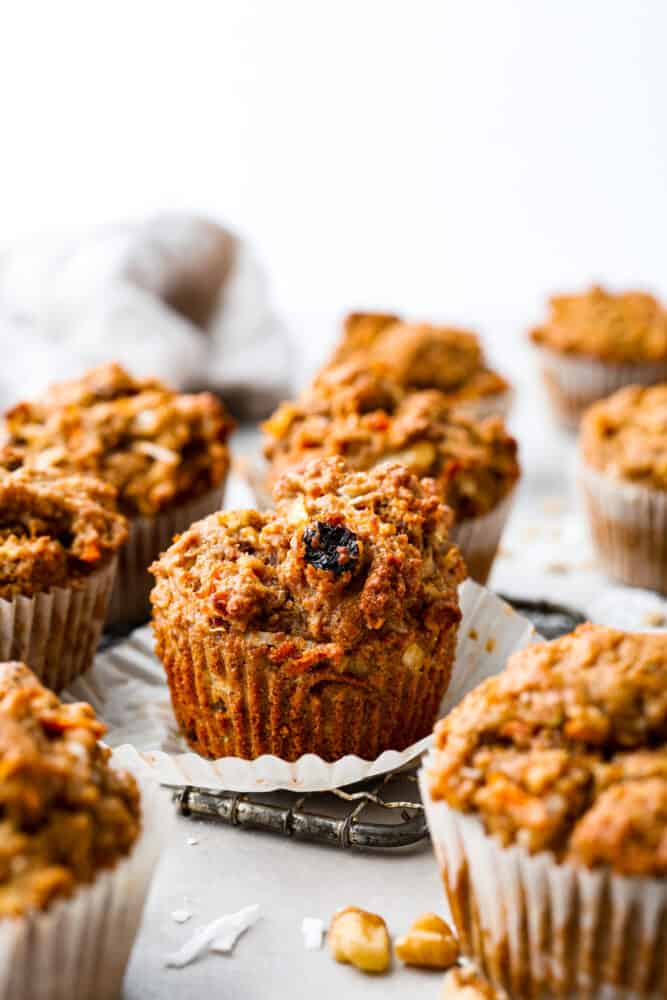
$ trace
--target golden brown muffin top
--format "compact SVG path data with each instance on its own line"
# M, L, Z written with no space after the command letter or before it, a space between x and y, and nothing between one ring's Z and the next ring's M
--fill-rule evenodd
M92 882L99 871L112 867L131 850L142 825L139 792L133 776L109 766L110 751L97 743L105 728L86 703L62 704L57 696L43 687L24 663L0 663L0 918L16 917L30 911L46 909L53 900L71 896L79 885Z
M57 586L76 586L92 572L108 563L127 537L126 519L116 511L116 493L112 486L90 477L56 475L25 468L0 474L0 598L10 599L19 594L30 596Z
M667 385L657 385L652 387L630 386L621 389L608 398L593 405L586 411L582 420L580 437L582 454L588 464L603 474L650 488L667 490Z
M313 460L302 472L284 475L274 488L275 510L263 513L255 511L220 511L191 526L151 568L158 581L152 595L154 605L174 609L181 600L189 621L215 631L284 634L286 641L298 638L331 645L330 658L363 645L365 637L421 629L437 631L458 620L457 585L465 573L459 551L447 540L450 514L425 483L421 485L403 466L391 465L369 473L347 473L341 459Z
M451 395L452 400L468 400L506 392L509 386L506 380L486 366L481 345L477 336L472 332L462 329L425 323L409 323L392 315L359 313L348 316L344 324L343 336L327 368L351 360L364 365L378 364L385 367L388 374L403 387L409 389L436 388Z
M281 407L262 427L269 436L264 452L272 464L274 477L287 468L297 468L314 456L342 456L350 469L367 470L387 461L403 462L416 476L434 478L442 498L453 510L458 521L488 513L509 493L519 477L516 441L507 432L501 418L489 418L479 422L470 420L451 408L445 395L436 390L391 394L387 392L384 376L368 368L364 375L364 401L370 408L354 407L360 397L343 390L329 399L320 394ZM331 380L340 368L328 371Z
M478 814L489 832L506 844L518 843L531 852L550 850L560 859L590 867L605 864L619 874L667 876L667 634L637 634L586 624L558 640L533 644L511 656L505 670L474 689L452 713L435 726L435 752L429 771L431 794L459 811Z
M129 516L152 515L196 497L215 487L224 477L230 461L226 442L233 425L219 400L210 393L180 394L155 379L135 379L117 364L105 364L76 379L53 386L36 401L20 403L5 415L5 451L0 461L11 468L24 463L40 468L93 475L113 485L118 491L120 509Z
M612 293L599 286L595 286L580 294L554 296L549 300L550 310L547 322L533 329L529 335L535 343L561 353L586 356L603 361L623 363L664 361L667 357L667 313L653 296L644 292L634 291L622 293Z

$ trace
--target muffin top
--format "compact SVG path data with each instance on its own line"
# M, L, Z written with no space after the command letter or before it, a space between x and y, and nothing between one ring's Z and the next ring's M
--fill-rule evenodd
M445 395L436 390L397 393L392 398L383 374L368 368L364 375L364 406L351 404L360 400L350 392L333 393L331 398L316 393L316 385L305 398L292 404L284 404L262 428L270 435L264 451L272 463L274 476L287 468L298 467L314 456L342 456L351 469L367 470L389 460L403 463L416 475L434 478L441 497L453 510L457 520L479 516L493 509L511 490L519 476L516 441L510 436L499 417L476 422L468 419L451 407ZM333 378L338 369L329 370L329 380Z
M220 401L210 393L180 394L155 379L135 379L117 364L106 364L94 369L78 379L52 386L38 401L20 403L5 415L5 448L0 460L10 468L24 463L39 468L95 475L117 488L120 508L127 516L150 515L199 496L222 481L230 462L226 441L233 426Z
M610 397L591 406L584 415L581 427L581 449L585 461L600 472L611 477L655 489L667 490L667 385L658 385L651 387L631 386L620 389Z
M588 356L599 360L620 363L664 361L667 357L667 313L653 296L644 292L634 291L614 294L598 286L594 286L583 294L553 296L550 300L550 312L547 322L531 330L530 337L535 343L560 353Z
M585 624L561 639L534 644L510 656L506 669L474 689L453 712L436 726L434 755L428 772L432 796L461 811L478 814L489 832L506 844L518 843L531 852L550 850L560 859L590 867L605 865L622 875L667 876L667 634L636 634Z
M0 598L10 599L19 594L30 596L57 586L76 586L95 570L104 566L125 541L127 534L126 519L116 511L116 493L112 486L90 477L60 475L24 468L0 474Z
M44 909L55 899L71 896L78 885L91 882L100 870L111 867L131 849L140 831L141 813L138 788L132 775L109 766L110 751L96 742L105 730L89 705L82 703L63 705L53 693L42 687L24 663L0 663L0 918L16 917L30 911Z
M333 356L332 365L352 359L381 364L400 385L409 389L436 388L451 395L451 399L464 401L505 392L509 387L507 381L486 366L481 345L477 336L469 331L451 327L422 323L409 323L390 315L357 313L348 317L344 325L343 337Z
M303 471L284 475L274 488L275 510L263 513L250 510L217 512L186 530L151 569L158 581L152 595L153 604L174 620L183 614L193 626L223 632L257 632L318 645L311 650L318 663L324 652L331 661L356 647L362 653L367 637L428 631L439 634L443 627L459 621L457 585L465 573L459 552L448 540L449 513L426 483L422 484L402 466L392 465L367 473L347 473L340 458L310 462ZM294 655L294 646L285 641L284 656Z

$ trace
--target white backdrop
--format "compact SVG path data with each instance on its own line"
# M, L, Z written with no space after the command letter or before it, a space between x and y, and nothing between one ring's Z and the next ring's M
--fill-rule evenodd
M618 283L639 282L666 292L664 235L667 218L667 125L665 121L667 6L662 0L347 0L214 0L210 2L24 3L5 7L0 38L0 90L2 106L0 212L4 242L34 231L137 215L165 208L199 209L229 222L252 239L270 271L274 293L308 366L321 355L336 316L350 306L383 306L470 323L483 330L495 353L506 356L549 289L582 284L594 277Z

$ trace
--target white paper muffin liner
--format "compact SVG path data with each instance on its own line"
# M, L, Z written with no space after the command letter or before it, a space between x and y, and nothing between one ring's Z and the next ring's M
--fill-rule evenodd
M590 869L559 862L548 852L531 855L519 846L504 847L486 832L477 816L464 815L429 796L428 757L418 775L431 835L452 915L465 954L473 959L490 980L517 1000L527 997L600 1000L663 1000L667 993L667 880L621 877L606 869Z
M457 522L450 528L449 537L459 548L464 558L470 577L476 582L482 584L486 583L496 555L504 528L510 514L516 490L513 489L496 507L486 514Z
M509 388L505 391L463 401L455 405L455 410L470 419L479 421L492 416L497 416L505 420L509 417L513 406L514 398L513 389Z
M579 477L584 496L595 551L605 573L622 582L667 594L667 494L662 491L631 483L627 483L599 473L581 460L579 466Z
M142 911L157 860L173 817L173 811L166 792L150 777L137 775L141 791L142 815L142 831L129 856L108 871L103 871L91 885L79 888L71 898L56 902L48 910L29 914L19 918L0 920L0 1000L118 1000L127 963L141 919Z
M112 747L121 747L133 770L143 762L161 782L249 792L282 789L297 791L327 790L387 772L412 761L432 743L430 735L401 751L387 750L371 762L350 754L332 763L310 753L290 762L268 754L253 760L230 757L210 761L192 752L179 732L174 718L163 668L153 652L153 640L149 628L142 628L108 651L97 656L94 669L74 683L63 696L67 700L89 701L109 728L104 740ZM440 708L440 716L448 713L475 685L503 668L509 655L537 638L532 624L494 595L469 580L459 588L462 614L456 658L449 687Z
M12 599L0 599L0 661L17 660L25 662L45 685L55 691L60 690L92 665L105 619L115 573L115 557L104 567L81 579L79 586L67 588L56 587L30 597L19 595Z
M544 346L534 346L542 372L555 411L561 423L575 429L584 410L595 401L605 398L624 386L636 384L650 385L667 380L667 361L639 363L612 363L585 357L561 354Z
M147 569L171 543L175 535L184 531L193 523L220 508L224 490L224 481L216 488L193 500L151 517L141 516L130 519L128 539L118 554L118 567L106 623L109 627L137 624L148 619L150 612L149 595L155 580Z

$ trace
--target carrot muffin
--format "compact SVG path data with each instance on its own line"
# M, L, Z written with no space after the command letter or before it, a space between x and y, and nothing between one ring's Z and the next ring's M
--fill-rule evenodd
M516 440L508 434L499 417L474 422L450 407L446 395L434 389L415 392L391 391L393 384L380 369L360 370L350 364L329 370L324 387L328 392L307 391L302 402L285 404L262 426L268 436L264 453L271 463L270 481L274 481L285 469L302 467L311 457L342 456L350 469L367 470L389 460L403 462L416 476L434 478L441 498L454 511L453 539L460 548L474 580L486 582L510 508L510 496L519 477Z
M251 759L269 752L289 761L311 751L330 761L352 753L371 760L386 749L402 749L428 733L449 682L460 615L456 588L465 573L460 555L448 539L449 513L426 482L422 486L403 466L391 465L370 472L347 473L341 459L315 460L303 471L283 475L274 489L274 511L221 511L190 527L152 567L157 582L152 594L156 649L165 666L177 722L190 746L205 757L237 756Z
M29 659L42 681L57 690L91 666L105 618L114 578L116 554L127 537L126 519L116 511L116 494L114 488L90 477L58 475L27 468L0 474L0 659L18 658Z
M626 633L589 624L554 642L534 644L512 655L504 672L484 682L436 726L434 750L421 777L432 836L463 950L472 956L492 982L514 996L533 996L664 997L667 990L667 635Z
M110 751L97 742L105 730L88 704L62 704L54 694L43 687L23 663L0 662L0 948L4 959L0 971L0 997L47 1000L68 997L84 1000L117 997L143 905L155 857L154 845L146 845L141 826L153 827L149 811L141 803L139 789L132 775L109 766Z
M553 296L550 300L550 313L546 322L531 331L530 338L538 350L543 376L555 411L564 424L576 427L585 408L594 402L629 384L652 384L667 379L667 312L653 296L643 292L612 293L598 286L594 286L585 293Z
M80 378L51 387L40 399L19 404L6 414L4 464L10 467L26 464L39 468L93 475L117 488L119 509L130 518L130 537L120 556L118 575L110 615L110 624L133 623L148 615L151 581L146 568L179 530L219 506L229 463L227 440L232 424L220 402L211 393L180 394L155 379L135 379L117 364L108 364L92 370Z
M342 339L334 353L330 366L352 359L368 364L377 363L385 366L393 378L406 389L436 388L447 394L449 401L475 418L495 414L506 417L511 400L510 384L501 376L487 367L478 337L470 331L424 323L409 323L391 315L354 313L345 320Z
M594 544L599 558L607 573L624 582L667 593L667 384L650 387L632 386L620 390L609 398L593 405L584 415L581 428L581 477Z

